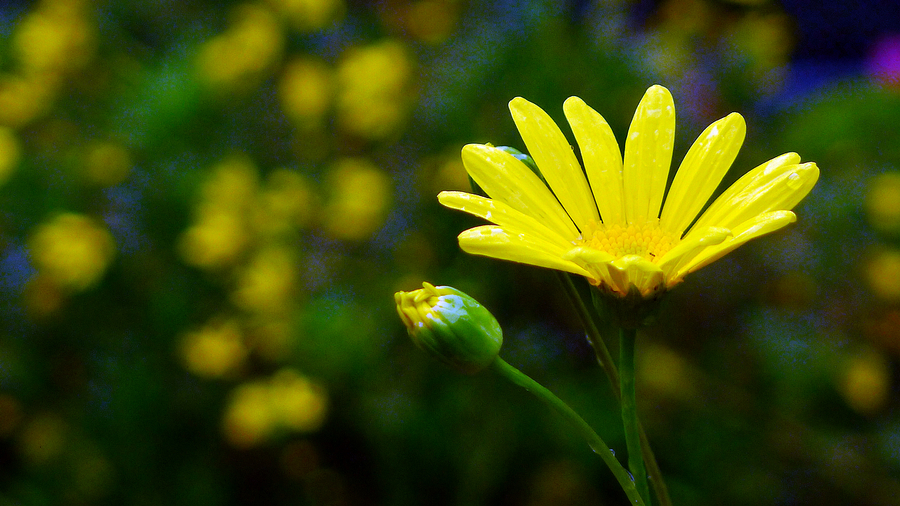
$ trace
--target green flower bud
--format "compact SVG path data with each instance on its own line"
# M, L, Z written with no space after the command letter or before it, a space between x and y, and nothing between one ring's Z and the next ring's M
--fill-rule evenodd
M490 365L497 356L502 345L502 331L500 325L490 312L468 295L454 288L446 286L434 286L424 281L422 289L409 292L396 292L395 299L398 313L414 343L423 350L459 371L471 374L481 371Z

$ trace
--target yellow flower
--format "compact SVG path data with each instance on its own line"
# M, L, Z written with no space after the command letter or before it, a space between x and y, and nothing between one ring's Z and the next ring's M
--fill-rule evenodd
M200 330L188 333L182 338L181 347L181 352L186 368L195 375L207 378L220 378L228 376L234 373L242 366L247 354L247 350L244 344L241 329L237 321L229 320L228 321L214 322L206 325Z
M368 46L351 48L343 54L336 70L335 81L337 92L335 107L337 123L344 132L371 140L384 139L396 133L406 116L413 98L412 83L414 76L414 62L408 49L398 41L387 40Z
M382 225L390 205L391 197L391 183L388 175L366 158L344 158L337 161L327 177L331 194L322 213L324 227L331 237L346 240L364 240L376 231Z
M546 185L524 163L505 151L488 145L466 145L461 156L469 175L492 199L460 192L441 192L438 198L443 205L479 216L494 223L467 230L458 236L462 250L471 253L579 274L606 293L620 298L636 291L643 299L652 298L683 281L684 276L718 259L749 240L784 227L797 218L790 210L809 192L819 176L815 163L801 163L796 153L786 153L755 168L727 189L695 222L696 217L716 189L738 152L746 131L743 118L735 112L709 126L690 149L675 176L663 205L674 141L675 114L672 96L666 88L656 85L647 90L636 112L625 144L624 159L607 121L577 97L567 99L563 108L580 148L584 171L561 130L542 109L519 97L510 102L511 113L527 148L546 180Z
M115 253L115 245L113 239L105 226L86 216L69 213L65 213L39 225L29 241L32 259L38 271L53 280L58 286L83 291L98 282L105 272Z

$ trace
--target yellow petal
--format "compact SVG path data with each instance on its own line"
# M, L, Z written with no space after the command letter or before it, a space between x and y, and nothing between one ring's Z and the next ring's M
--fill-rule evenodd
M624 190L622 173L623 167L622 154L612 131L605 119L598 113L588 106L579 97L571 97L564 102L564 111L577 141L591 189L602 221L608 225L614 224L625 225Z
M715 227L708 227L692 235L691 238L683 240L677 245L665 254L657 263L668 279L677 269L692 258L704 248L720 244L728 238L732 236L732 231L728 229Z
M508 260L536 266L560 270L584 276L590 277L590 273L571 261L562 259L565 250L556 245L524 233L512 234L500 227L486 225L466 230L458 236L460 247L468 253L486 256L503 260Z
M465 146L462 151L462 161L467 171L476 183L491 197L541 221L561 234L574 238L579 236L579 232L555 197L541 180L522 162L506 152L490 146L471 144Z
M616 258L606 252L588 247L578 246L571 249L563 255L563 260L571 260L592 274L587 278L595 285L599 285L602 281L608 286L613 286L613 281L609 273L609 264Z
M732 228L760 214L776 210L789 210L799 203L810 191L818 179L819 170L815 163L806 163L799 165L783 165L773 170L761 171L753 179L741 178L716 200L697 222L694 228L710 225Z
M648 89L640 103L631 124L625 146L623 174L626 220L630 223L641 224L658 217L671 161L674 138L675 122L675 111L672 96L666 88L655 85Z
M490 221L508 231L517 233L522 232L527 232L547 241L558 244L564 247L570 247L572 243L534 218L516 210L502 202L463 192L453 191L444 191L438 194L438 199L441 204L449 208L463 211Z
M534 160L552 190L579 229L584 230L588 223L598 219L597 211L582 169L568 141L550 116L538 106L518 96L509 102L509 107L513 118L530 155Z
M698 138L689 150L676 174L666 199L660 219L660 227L681 236L708 200L728 170L737 155L745 136L746 126L743 117L735 112L710 125Z
M732 238L702 251L692 259L679 268L674 277L678 279L711 263L752 239L775 231L788 225L796 220L796 216L793 212L785 210L778 210L759 215L734 228Z
M665 285L665 276L661 269L655 264L638 255L626 255L610 263L609 274L614 284L613 288L622 294L628 294L630 285L634 284L643 295L647 295L657 290L661 285Z

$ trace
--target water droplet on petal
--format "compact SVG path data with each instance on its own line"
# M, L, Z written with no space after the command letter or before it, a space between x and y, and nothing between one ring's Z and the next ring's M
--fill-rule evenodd
M786 183L789 188L796 190L802 187L802 180L800 176L795 172L788 175Z

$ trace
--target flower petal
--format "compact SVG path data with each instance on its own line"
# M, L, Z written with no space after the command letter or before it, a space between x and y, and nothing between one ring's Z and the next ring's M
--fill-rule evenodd
M591 277L590 273L573 262L563 259L565 250L557 245L525 233L513 234L499 226L485 225L466 230L458 236L460 247L467 253L486 256L503 260L509 260L536 266L560 270L584 276Z
M695 234L693 234L691 238L683 240L659 259L657 263L663 271L667 278L671 278L673 273L677 271L678 267L685 263L695 256L698 252L704 248L720 244L728 238L732 236L732 231L728 229L716 227L708 227Z
M595 204L583 172L570 144L551 117L538 106L518 96L509 102L509 107L513 118L530 155L535 161L551 189L580 230L584 230L588 223L599 219Z
M647 295L657 290L660 285L664 285L666 281L663 271L655 264L638 255L626 255L610 263L609 273L614 283L613 288L623 295L627 294L632 284L636 286L642 295Z
M674 103L670 92L662 86L655 85L647 90L636 111L626 140L624 157L623 176L625 199L626 222L640 224L658 218L670 166L674 141L675 119Z
M728 228L732 228L760 214L776 210L789 210L798 204L810 191L818 179L819 170L814 162L799 165L791 164L768 168L768 163L747 174L755 177L743 177L735 183L712 204L697 222L694 228L712 225Z
M444 191L438 194L438 199L441 204L449 208L463 211L490 221L512 233L527 232L547 241L555 243L565 247L571 247L572 242L568 240L536 219L518 211L502 202L463 192L453 191Z
M603 223L625 225L625 220L623 175L622 177L623 164L621 151L612 131L605 119L578 97L571 97L564 102L564 111L577 141L595 202Z
M476 183L492 197L527 215L534 217L561 234L574 238L579 236L579 232L563 208L545 184L522 162L506 152L491 146L471 144L462 148L462 161L467 171Z
M680 237L712 195L736 157L746 134L746 125L741 114L733 113L709 126L698 138L689 150L676 174L664 204L660 220L660 227L676 234Z
M571 249L563 255L563 260L571 260L592 274L589 279L593 284L598 285L602 282L609 286L613 286L613 281L609 273L609 264L616 258L606 252L588 247L578 246Z
M785 210L778 210L756 216L733 229L733 237L715 246L710 247L702 251L692 259L680 267L675 274L674 278L679 279L713 262L750 240L775 231L788 225L796 220L796 216L793 212Z

